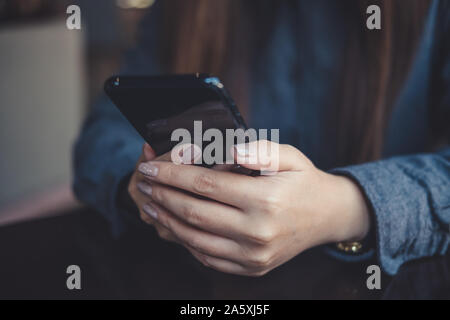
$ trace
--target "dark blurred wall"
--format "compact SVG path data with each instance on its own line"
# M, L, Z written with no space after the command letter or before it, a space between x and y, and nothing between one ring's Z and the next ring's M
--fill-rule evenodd
M85 47L87 80L88 106L92 103L102 90L104 80L118 69L121 57L126 50L135 45L138 23L154 0L22 0L0 0L0 28L11 27L42 23L60 18L64 19L66 15L66 9L68 5L74 4L79 6L81 10L82 25Z
M44 21L53 18L58 15L63 15L66 1L64 0L0 0L0 26L11 24L16 25L22 23L34 23L38 21Z
M122 54L135 44L137 25L147 10L127 6L134 3L149 3L150 0L131 0L54 0L0 0L0 69L6 80L0 81L0 102L1 108L0 145L2 152L0 163L0 224L8 222L38 217L42 212L47 213L53 208L70 205L75 201L70 189L71 175L71 150L82 120L95 99L102 91L104 80L118 70ZM66 26L66 9L69 4L78 4L81 9L82 30L68 30Z
M121 8L118 4L126 4L126 0L117 1L113 0L77 0L71 2L80 6L82 14L83 24L87 30L85 30L87 45L87 68L89 79L89 102L92 103L102 90L104 80L118 70L123 53L130 48L136 45L137 28L139 23L147 9L141 9L131 8L127 9ZM130 1L130 3L139 3L139 1ZM149 3L149 0L143 1Z

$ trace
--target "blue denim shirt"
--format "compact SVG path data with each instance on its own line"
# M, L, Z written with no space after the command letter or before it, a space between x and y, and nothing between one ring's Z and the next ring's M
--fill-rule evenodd
M450 147L444 145L442 149L429 153L430 147L434 142L430 133L435 126L444 126L450 133L450 2L434 0L429 11L422 38L409 75L397 100L387 128L383 160L340 168L332 168L336 157L324 138L326 106L325 98L330 95L333 85L330 74L338 73L340 52L345 43L345 32L341 27L341 17L336 13L339 8L337 0L299 1L295 11L286 7L280 11L269 45L258 56L252 70L251 103L251 126L257 128L280 128L280 139L299 148L321 169L348 176L358 183L366 196L374 216L374 231L376 235L376 253L382 267L387 273L394 274L404 262L421 257L445 254L449 250L450 236ZM104 95L94 106L84 125L74 151L74 190L80 200L98 209L110 221L114 233L120 233L125 226L117 202L118 185L132 171L141 152L143 140ZM158 74L164 72L156 58L157 28L160 8L157 2L141 25L141 44L125 58L121 74ZM431 108L438 117L429 117Z

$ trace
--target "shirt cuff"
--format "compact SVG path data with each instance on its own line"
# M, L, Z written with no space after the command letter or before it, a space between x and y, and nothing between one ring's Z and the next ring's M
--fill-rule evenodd
M352 255L342 252L337 249L329 247L327 249L328 254L342 260L352 262L359 262L376 257L381 264L381 266L388 274L395 274L403 261L390 260L381 250L380 237L379 219L378 215L381 210L377 210L377 201L382 201L382 194L377 190L377 186L380 182L370 171L378 171L378 168L369 168L374 165L372 163L368 164L352 166L330 170L330 173L347 177L357 184L363 195L369 208L369 213L371 216L371 229L369 233L371 247L369 248L361 254Z

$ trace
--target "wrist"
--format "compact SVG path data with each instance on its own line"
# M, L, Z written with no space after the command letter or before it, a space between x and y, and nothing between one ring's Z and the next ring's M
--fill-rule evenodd
M370 218L369 209L366 200L362 191L356 183L348 177L328 174L330 183L332 186L332 190L335 210L331 210L330 214L333 216L329 219L332 221L331 229L332 227L332 242L346 242L361 241L368 235L370 228Z

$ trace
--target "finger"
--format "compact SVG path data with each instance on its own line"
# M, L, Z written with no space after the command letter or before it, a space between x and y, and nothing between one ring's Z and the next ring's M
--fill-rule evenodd
M152 160L156 158L156 154L152 147L147 143L144 143L143 150L144 161L148 161Z
M150 160L161 161L171 161L171 153L169 152L164 154L160 156L159 156L154 159L150 159L149 162Z
M154 226L160 238L164 239L164 240L172 242L179 243L178 239L174 236L172 232L166 228L161 224L155 221Z
M197 229L186 224L176 218L164 208L154 203L144 205L143 210L153 217L172 232L176 238L180 240L184 244L202 253L209 255L223 258L228 260L237 261L241 258L239 254L240 248L236 242L230 239L225 238Z
M161 238L167 241L174 242L178 242L176 238L171 231L155 220L150 216L142 210L140 210L140 216L141 220L142 220L149 225L153 226L156 230L160 238Z
M145 143L143 147L143 153L142 151L143 156L141 160L141 162L145 162L153 160L162 161L171 161L171 152L168 152L162 155L158 156L156 154L152 147L149 144Z
M200 147L194 144L187 143L189 144L184 144L175 146L172 150L170 154L170 161L178 165L183 164L201 164L202 160L202 151Z
M142 210L139 210L140 219L144 222L149 225L153 225L157 222Z
M310 161L297 149L289 145L285 145L265 140L260 140L249 143L236 145L232 147L231 153L233 154L236 161L240 165L253 170L259 170L265 172L294 171L303 170Z
M135 188L137 192L132 192L132 198L133 200L139 208L139 215L141 220L150 225L157 226L155 225L159 223L149 215L142 210L142 206L148 202L151 201L151 197L148 196L139 186L141 182L137 182L133 188Z
M144 182L137 184L140 191L148 195L154 201L172 213L184 222L193 226L209 232L227 237L237 237L243 235L246 215L242 212L234 207L228 206L218 202L207 199L200 199L167 186L155 183L151 185Z
M249 207L249 198L257 199L259 195L264 192L264 184L253 177L242 175L236 173L215 171L210 169L197 166L183 165L178 165L168 162L153 161L140 164L139 171L149 180L181 189L211 199L243 209Z
M194 257L207 267L214 269L218 271L231 274L247 276L252 274L248 270L241 265L237 263L230 261L210 256L201 253L191 248L186 246L186 247Z
M145 223L155 228L159 236L164 240L176 242L176 238L173 235L168 229L158 222L144 211L141 209L139 212L140 219Z

